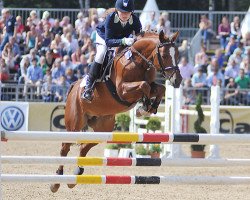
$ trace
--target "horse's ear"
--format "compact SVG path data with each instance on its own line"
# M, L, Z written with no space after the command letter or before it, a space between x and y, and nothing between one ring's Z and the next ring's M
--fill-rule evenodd
M159 34L159 39L161 43L167 42L166 41L165 35L163 30L161 30Z
M171 42L175 42L179 35L179 31L176 32L170 36L170 40Z

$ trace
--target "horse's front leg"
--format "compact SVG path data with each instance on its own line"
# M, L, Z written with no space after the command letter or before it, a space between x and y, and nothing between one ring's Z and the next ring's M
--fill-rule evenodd
M150 107L149 113L153 113L156 114L160 103L161 103L162 97L164 96L166 88L165 87L165 86L158 84L154 82L150 84L151 88L150 95L150 99L155 97L155 98L152 104L151 105L151 109Z

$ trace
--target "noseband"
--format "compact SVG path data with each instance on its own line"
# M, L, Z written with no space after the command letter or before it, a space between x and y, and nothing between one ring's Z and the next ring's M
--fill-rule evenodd
M167 42L165 43L158 43L155 49L156 53L153 57L154 58L156 54L157 56L158 62L160 65L161 70L160 71L163 77L168 79L169 80L173 77L176 72L179 71L179 67L177 66L167 66L169 67L164 66L161 55L160 54L159 49L162 47L170 45L175 44L174 42ZM130 49L141 57L147 64L149 70L151 67L155 67L153 68L157 69L151 60L149 60L139 52L132 46L131 45ZM167 71L171 71L169 70L173 70L171 74L171 75L166 74Z

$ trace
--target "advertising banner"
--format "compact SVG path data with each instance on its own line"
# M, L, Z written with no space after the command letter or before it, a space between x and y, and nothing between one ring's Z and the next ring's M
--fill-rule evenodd
M61 131L65 130L64 113L65 108L65 104L63 103L30 103L29 116L29 130L32 131Z
M28 131L28 120L29 104L25 102L7 102L1 101L0 104L0 130L13 131Z
M245 134L249 133L250 135L250 107L228 106L220 106L220 133L228 133ZM194 132L194 123L196 119L197 121L197 116L188 116L188 129L187 127L188 132ZM210 132L210 117L206 116L205 120L202 124L202 128L203 127L208 131L206 132ZM205 107L203 107L203 111L209 111L210 109L211 108ZM194 110L194 107L190 107L189 110Z

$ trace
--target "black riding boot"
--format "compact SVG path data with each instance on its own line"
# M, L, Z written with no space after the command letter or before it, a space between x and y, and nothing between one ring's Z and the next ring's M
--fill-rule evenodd
M91 65L89 73L87 76L86 85L83 93L81 97L83 99L87 101L87 102L91 102L93 98L93 92L95 88L95 84L96 80L99 76L100 71L101 69L101 65L103 65L96 62L93 62Z

